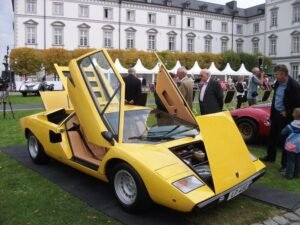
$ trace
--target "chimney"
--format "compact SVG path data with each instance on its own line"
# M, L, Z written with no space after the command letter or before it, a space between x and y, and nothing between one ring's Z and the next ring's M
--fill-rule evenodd
M226 6L232 10L236 10L237 8L237 1L232 1L227 3L226 2Z

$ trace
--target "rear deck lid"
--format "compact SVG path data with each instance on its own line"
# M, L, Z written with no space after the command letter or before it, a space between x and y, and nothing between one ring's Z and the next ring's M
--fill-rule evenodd
M218 194L240 183L256 173L256 169L246 145L240 133L229 112L219 113L196 117L201 128L201 132L206 150L211 170L216 194Z

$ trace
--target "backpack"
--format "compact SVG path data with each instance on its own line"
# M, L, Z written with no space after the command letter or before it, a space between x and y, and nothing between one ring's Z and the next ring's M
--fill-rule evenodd
M296 153L300 153L300 133L296 133L291 125L288 125L289 129L292 131L288 136L286 139L285 144L285 150L291 152Z

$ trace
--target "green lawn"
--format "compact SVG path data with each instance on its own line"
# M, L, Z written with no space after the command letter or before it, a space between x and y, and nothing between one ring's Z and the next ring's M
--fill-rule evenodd
M0 186L0 225L35 224L45 224L49 225L66 224L119 224L117 221L92 208L86 204L35 172L25 167L5 154L0 152L0 175L1 179ZM267 204L263 204L248 198L241 196L237 198L213 208L202 210L197 210L191 213L185 214L186 218L196 224L225 225L233 225L250 224L265 220L270 217L284 212ZM4 121L1 117L0 128L0 147L3 147L15 144L26 144L25 140L19 126L19 118L26 115L34 113L39 111L16 111L16 120L9 118ZM300 182L287 180L284 179L278 174L279 162L272 164L267 164L267 174L258 181L268 186L297 193L300 193ZM250 146L250 150L256 155L259 156L264 154L265 147L259 146Z
M41 104L42 102L41 97L37 95L30 95L26 97L21 96L23 95L15 94L11 94L9 97L12 104Z

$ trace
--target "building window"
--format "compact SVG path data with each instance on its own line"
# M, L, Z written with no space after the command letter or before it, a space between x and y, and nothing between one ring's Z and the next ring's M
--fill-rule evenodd
M259 23L254 23L253 26L253 33L259 33Z
M187 40L187 51L190 52L194 52L194 38L192 37L188 37Z
M300 22L300 4L299 3L296 5L294 5L293 10L293 22Z
M127 40L126 41L126 48L129 49L134 49L135 47L135 32L127 32L126 35Z
M111 8L104 8L104 19L112 20L113 18L113 9Z
M79 5L79 17L83 17L88 18L89 16L89 6L87 5Z
M53 15L56 16L63 16L64 14L64 4L60 2L53 2Z
M168 50L171 51L175 51L176 50L175 45L176 47L176 41L175 43L176 39L176 36L169 36L168 39Z
M148 24L156 24L156 14L154 13L148 13Z
M30 45L34 45L37 44L37 31L36 26L26 26L25 30L26 32L26 44Z
M195 39L196 35L194 33L190 32L191 33L186 34L187 38L187 51L190 52L194 52L195 50L195 46L194 48L195 43Z
M211 30L212 28L212 21L210 20L205 20L205 30Z
M297 64L291 64L291 74L294 79L298 79L299 71L299 65Z
M54 27L53 30L53 45L63 45L63 28L61 27Z
M276 55L277 49L277 39L270 39L270 55Z
M257 54L259 51L259 42L258 41L254 41L253 43L252 41L252 50L253 54Z
M237 24L237 34L243 34L243 25L241 24Z
M300 34L292 36L292 52L295 53L299 53L300 51Z
M103 34L104 34L104 47L107 48L112 48L113 46L113 41L112 43L113 39L113 35L112 31L105 30Z
M149 34L148 37L148 50L156 50L156 35L154 34Z
M228 40L221 40L221 52L223 53L227 51L228 49Z
M271 10L271 20L270 18L271 22L271 27L277 26L278 14L278 9L273 9L275 10Z
M35 0L26 0L25 12L28 13L32 14L36 14L37 8L37 1Z
M89 30L87 29L80 29L79 32L79 46L82 46L87 47L89 44Z
M205 39L205 52L206 52L210 53L211 51L211 39Z
M133 10L127 10L127 14L125 15L127 15L126 19L128 20L126 21L133 22L135 21L135 11Z
M176 16L172 15L169 15L168 18L168 25L171 26L176 26Z
M221 32L226 33L228 32L228 24L226 22L222 22L221 27Z
M241 39L237 39L236 42L236 52L238 53L242 53L243 51L243 42L245 42Z
M187 18L187 27L190 28L194 28L194 18Z

